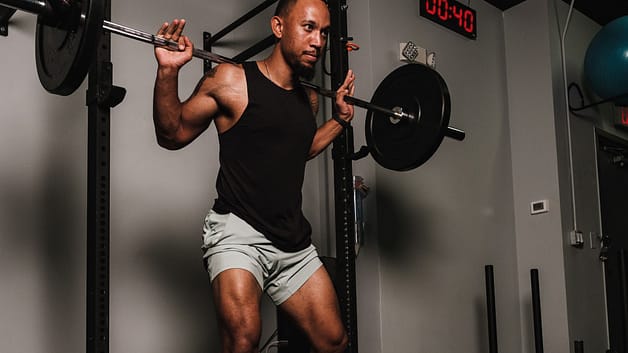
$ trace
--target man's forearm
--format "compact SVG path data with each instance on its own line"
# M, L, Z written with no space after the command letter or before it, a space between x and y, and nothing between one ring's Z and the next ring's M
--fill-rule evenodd
M309 158L313 158L319 154L332 143L337 136L343 131L344 127L334 120L332 119L327 121L321 126L317 130L312 144L310 149Z
M167 68L158 68L154 89L153 104L153 117L155 125L155 129L158 139L170 140L173 139L181 123L181 117L182 105L178 95L178 70Z

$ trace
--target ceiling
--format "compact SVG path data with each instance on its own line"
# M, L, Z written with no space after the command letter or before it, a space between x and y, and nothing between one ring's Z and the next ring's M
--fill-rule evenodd
M574 8L601 25L604 25L617 18L628 14L628 0L575 0ZM484 0L487 2L502 10L505 10L526 0ZM566 3L570 3L572 0L562 0Z

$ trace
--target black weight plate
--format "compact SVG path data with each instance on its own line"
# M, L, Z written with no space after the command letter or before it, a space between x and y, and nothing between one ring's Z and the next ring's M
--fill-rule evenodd
M407 64L396 69L387 76L379 85L372 98L371 103L389 109L402 108L404 112L409 113L419 118L413 120L405 119L397 120L379 112L368 111L366 121L366 138L371 154L378 164L388 169L399 171L405 171L413 169L423 164L435 153L442 141L449 123L450 109L450 96L444 79L434 70L422 64Z
M36 34L36 62L39 79L43 87L51 93L64 96L72 93L81 85L87 74L100 38L104 16L104 0L75 0L78 7L74 21L77 21L75 25L69 25L65 28L59 28L46 24L47 21L38 20Z

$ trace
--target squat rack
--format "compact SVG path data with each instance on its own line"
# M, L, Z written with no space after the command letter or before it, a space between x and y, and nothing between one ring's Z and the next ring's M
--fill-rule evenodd
M111 41L109 32L103 30L95 57L90 69L86 102L88 110L87 248L86 353L109 353L109 310L110 232L110 110L123 100L126 92L124 88L113 85L113 66L111 62ZM352 162L354 158L353 131L350 125L333 141L332 154L334 165L335 230L336 246L336 270L332 273L341 309L341 316L349 338L347 353L358 352L357 339L356 283L355 271L353 175ZM346 44L350 39L347 35L347 0L327 0L331 18L331 28L329 36L332 90L341 85L348 70L348 55ZM203 49L210 51L211 45L279 0L266 0L259 5L213 36L207 32L203 33ZM273 45L275 38L270 35L232 58L237 62L244 61ZM103 0L105 4L104 19L111 20L111 0ZM204 61L204 71L210 70L212 62ZM336 108L332 106L333 114Z

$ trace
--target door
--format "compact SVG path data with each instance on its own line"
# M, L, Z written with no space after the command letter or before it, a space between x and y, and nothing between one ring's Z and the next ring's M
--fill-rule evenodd
M605 259L607 309L608 315L610 349L611 353L627 353L628 327L627 328L628 310L627 264L628 260L628 142L619 139L598 134L598 148L597 153L602 232L604 238L601 256Z

